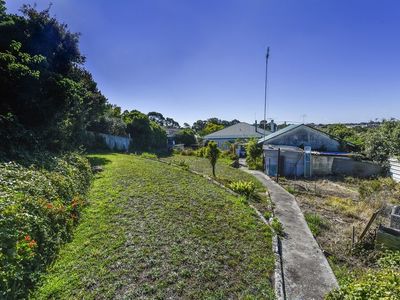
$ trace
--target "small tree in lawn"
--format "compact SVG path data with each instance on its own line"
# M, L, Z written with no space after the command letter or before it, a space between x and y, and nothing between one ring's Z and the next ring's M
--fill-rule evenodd
M216 143L212 141L210 141L207 146L206 151L206 156L209 160L211 164L212 168L213 175L215 178L215 166L218 158L220 154L220 150L218 148Z

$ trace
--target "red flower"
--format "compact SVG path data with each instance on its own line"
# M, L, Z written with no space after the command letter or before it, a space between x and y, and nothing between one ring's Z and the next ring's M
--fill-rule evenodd
M25 236L25 241L31 241L31 237L28 235Z
M38 246L37 245L37 244L35 240L32 240L28 243L28 247L31 248Z
M46 207L49 209L52 209L54 207L52 203L47 203Z

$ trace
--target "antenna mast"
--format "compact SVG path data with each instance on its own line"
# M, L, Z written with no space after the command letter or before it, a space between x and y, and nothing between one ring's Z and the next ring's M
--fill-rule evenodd
M267 110L267 79L268 69L269 51L269 47L267 47L266 59L265 78L264 96L264 133L264 139L265 141L266 132L266 128Z

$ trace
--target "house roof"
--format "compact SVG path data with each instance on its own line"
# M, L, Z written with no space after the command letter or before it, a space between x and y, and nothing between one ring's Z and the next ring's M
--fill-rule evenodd
M239 139L244 138L242 139L253 138L260 138L264 136L264 130L259 128L258 127L256 132L256 127L250 124L243 122L241 122L210 134L204 136L204 139ZM266 130L266 135L270 134L270 131Z
M283 134L288 132L301 126L303 126L303 124L294 124L284 127L284 128L277 131L268 135L264 138L264 137L259 140L258 143L262 143Z
M331 138L340 142L342 141L342 140L338 138L320 130L316 128L303 124L291 124L293 125L286 126L286 127L268 135L264 138L259 139L258 143L263 143L272 139L276 137L291 131L302 126L308 127L325 135ZM345 142L347 145L354 146L352 143L346 142Z

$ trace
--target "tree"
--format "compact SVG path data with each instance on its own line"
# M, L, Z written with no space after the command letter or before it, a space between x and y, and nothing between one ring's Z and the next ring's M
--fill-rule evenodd
M342 124L331 124L333 125L329 125L322 131L324 131L331 135L340 139L341 141L350 143L355 145L356 146L356 150L360 150L363 149L365 141L363 136L362 133L358 133L354 128L347 127L346 125ZM344 144L344 148L346 148L345 146Z
M90 73L82 67L85 59L79 52L79 34L72 33L67 29L67 25L59 23L56 19L50 16L49 9L39 12L32 7L26 5L21 8L22 15L7 15L4 10L4 2L0 2L0 115L5 116L13 115L12 120L31 132L40 142L41 147L56 151L74 148L83 140L84 131L89 122L95 119L104 111L107 100L99 91Z
M368 132L366 136L365 145L365 153L367 157L381 164L386 167L388 167L388 159L392 156L400 156L400 121L390 120L384 120L382 124L377 128Z
M127 132L131 134L132 140L132 146L134 150L144 151L145 150L147 151L164 149L167 143L167 139L166 132L155 122L150 120L148 116L144 114L137 110L132 110L131 112L125 111L122 115L122 117L127 126Z
M197 120L197 121L193 123L192 128L196 133L200 133L204 128L207 122L202 120Z
M165 120L165 126L169 128L174 128L178 129L180 128L180 124L173 119L168 117Z
M194 133L192 129L188 128L185 128L185 129L178 131L175 136L175 140L177 144L184 144L184 146L190 146L196 144L196 138Z
M255 169L262 170L263 168L262 152L263 153L262 145L258 143L256 139L250 139L246 146L246 155L247 153L246 162L250 169Z
M214 177L216 176L215 173L215 169L216 163L218 159L220 154L220 150L218 149L217 145L214 141L210 141L207 146L206 151L206 156L209 160L212 167L212 172Z
M201 133L202 136L207 135L214 132L221 130L225 128L222 124L219 124L207 122L206 126L204 128Z
M121 109L120 107L114 105L108 104L107 106L107 110L95 120L94 120L88 125L87 129L91 131L102 133L110 134L120 136L128 136L126 131L127 127L126 123L122 120Z
M154 112L150 112L146 115L148 115L149 119L155 122L159 125L161 126L165 126L165 119L163 115L161 113L153 111Z

